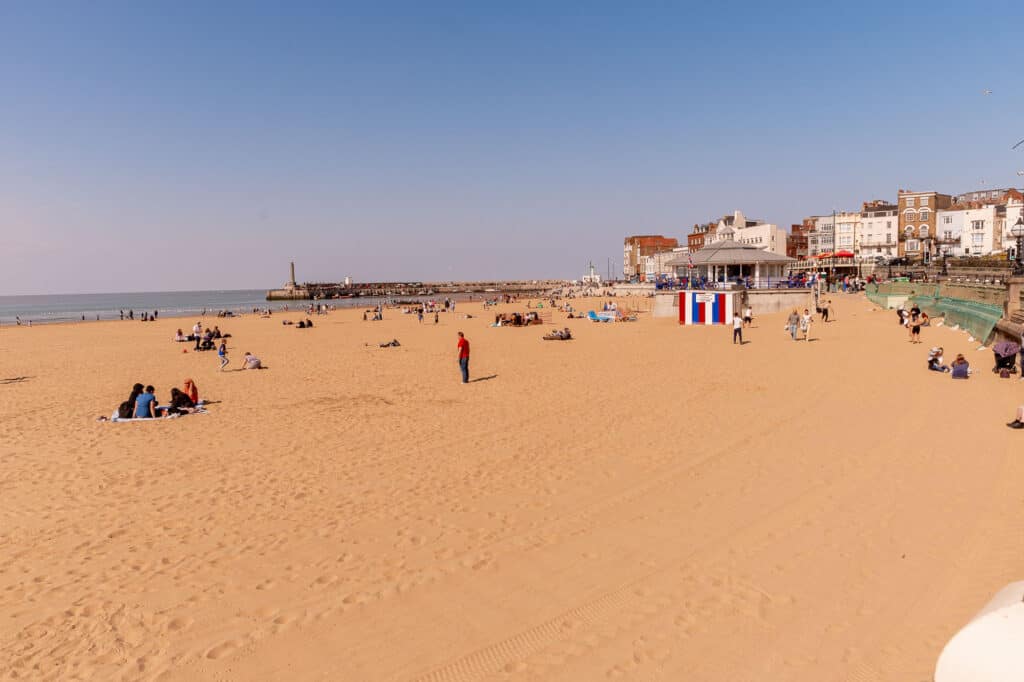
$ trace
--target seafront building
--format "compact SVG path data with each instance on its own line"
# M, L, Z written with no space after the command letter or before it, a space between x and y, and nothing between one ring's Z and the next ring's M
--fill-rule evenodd
M1016 223L1024 217L1024 193L1015 189L1008 189L1004 196L1005 212L1005 218L1003 222L1002 241L1007 251L1011 252L1011 258L1016 258L1016 238L1012 235L1011 230Z
M946 255L950 257L987 255L1002 250L1002 223L1006 215L999 216L999 207L993 204L984 205L979 202L972 202L965 204L957 204L958 208L943 209L938 212L937 221L938 236L942 238L942 245L937 251L936 256Z
M898 231L898 206L885 200L877 199L862 204L860 227L855 243L854 253L863 258L886 257L897 257L898 247L897 239Z
M770 285L785 276L787 267L795 260L783 254L779 254L752 243L739 242L735 237L743 231L734 229L728 225L721 225L716 231L716 241L695 252L672 260L667 263L679 277L686 277L690 275L705 277L711 282L727 281L737 278L749 278L752 285L756 288Z
M935 253L937 243L936 234L937 211L950 208L952 204L952 196L934 191L915 191L900 189L898 193L899 227L899 255L914 261L930 262Z
M637 235L626 237L624 241L623 272L625 279L643 278L645 274L645 257L661 253L669 252L678 247L678 240L660 235Z
M813 228L813 224L809 224L806 221L802 224L792 224L787 239L786 255L791 258L802 260L808 258L808 236Z
M675 248L669 251L661 251L643 257L643 269L644 275L641 279L648 281L655 281L658 277L665 276L675 276L675 272L674 268L667 266L669 262L675 259L686 256L689 252L689 248L685 246Z
M687 245L690 252L692 253L697 251L704 247L706 243L710 243L713 238L718 226L718 222L711 222L703 224L695 224L691 233L687 237Z
M838 212L835 217L835 252L845 251L853 254L861 225L861 216L860 212L847 212Z
M765 221L748 219L740 209L715 221L694 224L683 247L674 239L658 235L639 235L626 238L624 246L624 275L646 282L680 273L678 265L686 257L697 263L696 254L707 248L727 241L787 257L796 262L812 259L822 266L829 257L844 259L843 266L860 268L865 261L876 265L879 259L904 257L912 263L929 263L941 257L980 256L1003 253L1015 259L1016 240L1009 230L1024 214L1024 192L1013 188L977 190L954 195L933 191L898 190L896 201L877 199L863 202L860 211L840 211L807 217L787 230ZM827 267L838 268L838 263L830 262Z
M741 210L737 210L731 215L725 216L719 220L717 228L705 241L705 246L719 242L727 238L742 244L751 245L782 256L786 256L786 232L777 225L758 220L751 220L746 218ZM724 232L725 228L729 228L732 232Z
M822 254L834 252L835 248L834 232L835 214L830 214L805 217L804 223L810 226L810 230L808 234L808 257L813 258Z

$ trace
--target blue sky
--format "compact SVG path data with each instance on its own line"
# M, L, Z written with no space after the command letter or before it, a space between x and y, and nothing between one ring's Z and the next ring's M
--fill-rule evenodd
M692 224L738 210L782 225L874 198L894 198L898 187L956 192L1021 184L1024 148L1009 150L1024 134L1024 6L1018 3L783 3L376 3L4 2L0 9L0 294L265 287L282 283L294 258L301 279L420 280L579 276L590 259L604 271L608 257L620 261L623 236L651 232L683 238Z

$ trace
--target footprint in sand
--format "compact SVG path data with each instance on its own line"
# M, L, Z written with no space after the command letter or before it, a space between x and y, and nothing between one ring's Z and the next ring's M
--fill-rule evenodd
M185 630L194 623L194 619L185 617L178 617L169 621L166 627L169 632L177 632Z
M238 648L238 644L233 641L228 641L214 647L207 652L206 658L216 660L229 656Z

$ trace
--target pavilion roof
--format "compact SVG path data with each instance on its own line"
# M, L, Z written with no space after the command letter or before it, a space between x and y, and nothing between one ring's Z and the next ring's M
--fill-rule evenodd
M766 263L774 263L778 264L794 262L796 259L770 252L753 245L740 243L730 240L724 240L706 246L691 254L693 266L708 265L732 265ZM689 265L689 260L685 257L671 260L665 264L669 267L681 267Z

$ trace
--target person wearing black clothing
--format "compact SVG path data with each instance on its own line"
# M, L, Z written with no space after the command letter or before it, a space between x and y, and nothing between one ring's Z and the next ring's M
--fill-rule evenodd
M136 383L133 387L130 395L127 401L123 402L118 409L118 417L124 419L129 419L133 417L133 411L137 397L143 392L144 388L141 383Z
M196 407L190 396L181 391L177 388L171 388L171 400L170 404L166 410L167 414L187 414L193 412Z

